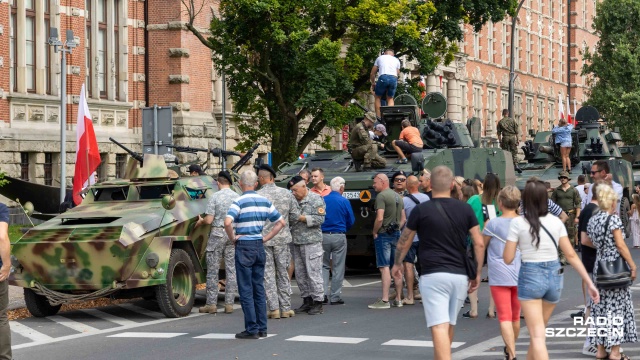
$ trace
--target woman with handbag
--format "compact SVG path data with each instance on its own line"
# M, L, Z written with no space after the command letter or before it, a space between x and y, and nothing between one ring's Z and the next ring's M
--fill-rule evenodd
M568 261L588 285L589 294L595 303L599 301L598 291L585 269L580 259L576 254L568 237L566 229L562 221L548 212L548 197L546 187L541 180L527 181L523 194L523 205L525 212L524 216L513 219L510 224L503 257L506 264L511 264L515 258L517 245L520 249L522 261L518 277L518 296L530 336L527 360L548 360L549 356L546 347L545 329L556 305L560 299L563 285L563 268L560 263L558 255L558 245L564 253Z
M591 306L591 313L597 335L605 335L590 337L590 343L597 345L596 359L629 359L625 354L620 352L620 344L638 341L630 285L636 277L636 266L626 245L622 231L623 227L621 220L614 212L618 197L610 185L598 184L596 195L601 211L592 216L587 227L588 238L583 242L596 248L597 252L593 272L600 296L600 302ZM611 349L608 355L605 349Z

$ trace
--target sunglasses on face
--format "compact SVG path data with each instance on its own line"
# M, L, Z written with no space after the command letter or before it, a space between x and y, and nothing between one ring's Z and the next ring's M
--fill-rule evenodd
M402 182L406 181L406 178L397 178L396 177L395 182Z
M560 177L560 180L568 180L568 178L566 177Z
M596 173L600 172L601 171L603 170L597 170L595 171L590 171L590 174L593 175Z

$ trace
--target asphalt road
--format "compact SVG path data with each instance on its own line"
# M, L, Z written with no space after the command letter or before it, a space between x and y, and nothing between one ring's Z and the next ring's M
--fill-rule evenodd
M154 303L140 300L127 304L80 311L69 311L44 319L30 318L11 323L15 359L217 359L386 359L431 359L433 351L421 304L386 310L371 310L366 307L380 296L380 282L374 273L347 275L347 286L343 290L344 305L324 306L324 314L315 316L299 315L289 319L269 320L268 326L269 338L257 340L235 340L232 335L243 330L243 316L238 304L234 314L205 315L197 313L197 307L189 317L180 319L165 319ZM488 285L483 283L480 290L480 318L471 320L460 318L454 334L453 359L502 359L502 343L497 320L485 318L488 304ZM576 306L583 302L578 275L571 269L566 270L562 299L555 310L550 327L574 327L569 314L576 311ZM581 352L584 337L565 337L547 339L550 359L588 359ZM523 322L523 330L517 343L518 357L524 359L528 342L528 334ZM640 358L640 344L628 344L623 346L625 353L631 357ZM296 307L302 302L295 287L292 304ZM640 251L632 250L635 259L640 264ZM634 294L640 290L640 285L634 285ZM204 305L200 296L196 306ZM636 312L640 310L636 297Z

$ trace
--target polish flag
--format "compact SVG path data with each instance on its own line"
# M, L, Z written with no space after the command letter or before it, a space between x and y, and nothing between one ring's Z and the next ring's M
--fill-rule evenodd
M82 202L83 198L81 194L83 188L95 182L93 174L100 164L101 160L95 133L93 128L91 116L85 96L85 87L83 83L81 90L77 121L77 139L75 171L73 182L73 199L75 204L78 205Z
M573 124L573 118L571 114L571 108L570 104L569 97L568 95L566 100L567 112L567 123L569 124Z
M558 105L559 103L558 110L558 117L559 119L563 119L565 118L565 114L564 103L562 99L560 94L559 93L559 98Z

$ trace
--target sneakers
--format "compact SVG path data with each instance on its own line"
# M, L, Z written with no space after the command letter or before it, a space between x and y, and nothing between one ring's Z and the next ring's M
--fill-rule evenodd
M251 334L245 331L244 331L240 333L237 333L235 336L236 339L259 339L259 335L257 333L255 334Z
M382 301L382 299L378 299L377 301L372 304L368 305L368 308L371 309L388 309L390 308L390 304L391 303Z
M267 335L267 331L261 332L259 330L258 334L259 338L266 338L268 334Z
M583 355L590 356L595 356L597 352L597 347L594 346L589 344L590 345L584 346L583 345L582 353Z
M308 312L309 315L315 315L322 314L323 312L323 310L322 301L313 301L313 305L312 303L310 310Z
M302 300L304 300L303 304L297 309L295 309L295 313L297 314L305 312L308 312L313 304L313 300L312 297L306 297Z
M422 297L419 291L414 291L414 300L422 300Z
M399 164L407 164L408 162L409 161L405 158L403 159L398 160L394 163Z
M586 310L582 309L578 311L578 312L570 314L570 317L573 319L577 317L582 318L585 316L585 311Z
M323 305L325 305L329 303L329 300L327 296L325 294L322 302Z
M477 313L476 315L472 315L470 314L470 310L462 314L462 317L465 318L470 319L474 319L478 317Z
M402 301L394 300L390 302L392 304L389 306L394 307L401 307L403 306L403 302Z
M216 304L209 304L199 308L199 312L202 313L206 313L213 314L217 313L217 308Z
M414 305L415 303L414 299L413 299L406 298L402 300L402 304L407 305Z
M227 304L225 304L225 311L224 309L225 314L229 314L233 313L234 310L233 305Z
M268 312L267 316L268 320L270 318L276 319L280 319L281 315L280 310L278 309L271 311Z
M285 318L294 317L295 315L295 311L293 310L290 310L286 311L281 311L281 318Z

